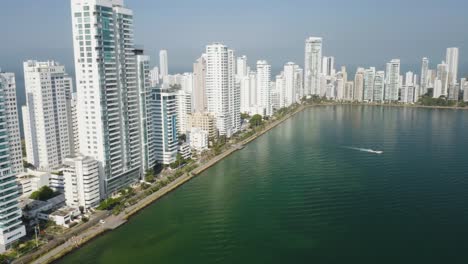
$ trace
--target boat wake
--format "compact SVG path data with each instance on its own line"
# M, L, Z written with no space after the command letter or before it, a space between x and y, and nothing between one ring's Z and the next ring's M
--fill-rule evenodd
M377 154L383 154L383 151L370 149L362 148L349 147L345 147L345 148L353 150L357 150L358 151L370 153Z

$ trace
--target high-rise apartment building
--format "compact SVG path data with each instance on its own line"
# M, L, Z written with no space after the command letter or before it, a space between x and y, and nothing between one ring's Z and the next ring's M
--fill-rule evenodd
M74 155L79 154L80 150L79 143L79 132L78 115L77 100L77 96L76 92L73 92L71 96L70 105L69 119L68 121L71 132L73 141L73 151L72 155Z
M17 163L16 156L17 140L19 140L19 130L17 126L18 122L12 107L16 107L16 100L10 101L13 98L17 98L14 92L15 86L14 74L10 73L0 73L0 127L2 131L0 135L0 165L0 253L3 253L13 243L22 237L26 235L25 227L22 222L22 213L18 203L19 192L16 177L16 173L20 170ZM16 118L16 126L14 126L15 121L9 118Z
M370 67L370 68L365 70L364 73L364 80L363 99L364 101L371 102L373 101L374 93L374 87L375 77L376 71L374 67Z
M159 68L157 67L153 67L150 71L150 86L153 87L154 87L159 84L160 80Z
M387 63L386 72L387 76L386 77L385 98L384 96L385 101L398 101L399 99L400 77L400 60L398 59L394 59Z
M446 57L446 62L448 69L448 84L454 84L458 83L457 77L458 75L459 52L459 49L455 47L450 47L452 48L447 48Z
M263 110L263 116L271 116L273 110L271 106L271 91L270 87L271 75L271 65L268 64L267 61L261 60L257 62L257 101L256 106Z
M150 57L144 54L143 50L135 49L136 60L137 82L139 102L140 130L140 136L141 166L142 174L154 166L156 161L154 143L154 133L151 115L152 111L151 98L151 89L153 88L151 78L150 61Z
M425 57L422 60L421 74L420 85L420 95L423 95L427 93L427 91L429 84L429 71L429 59Z
M334 61L335 61L334 57L323 57L322 62L322 74L326 75L327 76L331 76L335 74Z
M383 71L377 71L375 75L374 82L373 102L383 102L384 100L385 80L385 72Z
M463 92L463 100L464 102L468 102L468 80L466 78L462 78L460 83L461 87L461 89Z
M12 172L16 174L23 172L23 164L22 151L19 126L18 111L16 96L17 91L15 75L14 73L0 72L0 88L3 95L4 101L7 102L4 106L8 134L9 146L9 156Z
M160 72L160 78L163 79L169 74L168 67L168 55L167 50L160 50L159 54L159 58L160 68L159 66Z
M349 81L345 83L344 88L345 91L344 92L345 100L349 101L353 101L354 99L354 82L350 81Z
M365 69L363 68L358 68L355 75L354 84L354 98L353 96L354 101L362 102L364 97L364 81Z
M192 94L182 89L181 89L176 92L177 94L177 115L178 119L177 126L178 132L181 136L181 134L186 134L188 130L187 129L187 116L192 113Z
M123 0L71 0L74 52L78 101L78 116L80 144L80 153L85 156L90 156L99 162L99 171L104 179L106 196L139 181L141 167L139 99L137 83L136 58L134 53L133 32L133 12L124 6Z
M204 54L199 58L197 60L193 66L193 90L192 94L193 106L193 110L196 112L203 112L207 109L206 88L206 55Z
M240 130L240 87L235 87L235 69L234 52L225 45L217 43L206 46L206 63L207 67L206 74L206 86L207 108L208 112L213 113L216 118L217 126L220 135L225 135L229 137Z
M408 86L413 86L415 85L414 80L414 76L415 76L413 72L409 71L407 72L406 73L405 78L405 82L404 84Z
M283 78L283 82L284 86L281 88L285 91L282 92L283 95L281 100L282 102L282 106L280 107L287 107L295 103L296 103L296 96L297 92L296 90L297 86L297 82L296 77L297 79L296 71L298 67L295 63L291 62L289 62L284 65ZM278 78L277 81L278 83Z
M435 81L433 97L436 98L440 98L438 97L443 96L447 97L448 95L449 79L449 65L444 62L441 63L437 65L437 69Z
M26 96L26 106L22 107L23 114L27 159L29 163L40 169L49 171L60 167L63 163L64 158L74 153L73 140L73 135L70 129L72 128L69 113L71 113L70 102L72 91L72 80L65 71L65 67L56 62L52 61L40 62L31 60L24 63L24 72Z
M236 71L236 76L242 77L248 75L248 73L247 56L243 55L243 56L237 58Z
M151 102L153 111L151 115L154 132L155 147L156 157L157 161L163 164L168 164L173 163L176 159L178 148L178 137L177 124L178 120L177 113L177 92L174 88L164 89L160 87L152 88L151 95Z
M306 95L320 95L320 75L322 71L322 38L313 37L309 37L305 42L305 53L304 76L304 83L305 91Z

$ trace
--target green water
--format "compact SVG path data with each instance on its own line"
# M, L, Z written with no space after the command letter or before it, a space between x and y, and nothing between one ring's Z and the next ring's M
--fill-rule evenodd
M144 210L124 226L97 239L62 259L60 263L290 263L468 263L468 111L381 107L337 106L312 108L293 117L185 185ZM384 151L381 155L350 149L346 147L365 148Z

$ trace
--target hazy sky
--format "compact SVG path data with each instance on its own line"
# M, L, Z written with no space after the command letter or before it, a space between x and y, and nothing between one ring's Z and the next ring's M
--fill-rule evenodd
M432 68L444 58L446 48L450 46L460 46L460 64L466 65L465 56L468 52L468 0L393 0L389 1L353 0L318 1L314 0L170 0L160 1L148 0L126 0L126 5L134 10L136 44L142 44L153 59L153 64L158 63L157 50L164 48L168 50L170 72L190 70L193 62L203 51L206 44L216 41L222 42L236 50L236 55L247 55L251 66L258 59L266 59L277 69L290 60L303 66L304 41L307 36L322 36L324 40L324 55L334 55L338 65L345 64L355 66L376 66L382 69L385 62L393 58L401 58L404 65L418 65L414 70L418 73L421 57L429 56ZM72 75L72 43L69 0L1 0L0 15L1 34L0 45L0 67L7 71L21 71L22 61L28 59L53 59L65 64ZM462 71L467 67L460 66ZM459 72L463 75L468 72Z

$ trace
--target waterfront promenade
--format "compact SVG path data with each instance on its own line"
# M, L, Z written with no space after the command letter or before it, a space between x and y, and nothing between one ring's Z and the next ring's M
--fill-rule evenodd
M105 232L115 229L124 224L130 217L146 207L150 205L165 195L176 189L193 178L235 152L242 149L246 145L304 109L312 105L300 105L291 112L278 119L267 124L264 128L245 139L231 146L223 152L204 163L190 172L184 174L154 193L143 198L135 204L126 208L125 210L117 215L111 215L104 212L100 212L99 217L95 218L86 225L87 229L80 229L79 233L73 231L73 234L47 245L35 252L24 256L14 261L13 264L26 263L32 263L37 264L50 263L62 257L72 251L78 248L82 245ZM104 220L103 224L98 221Z

